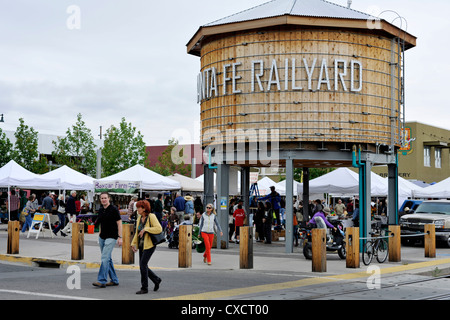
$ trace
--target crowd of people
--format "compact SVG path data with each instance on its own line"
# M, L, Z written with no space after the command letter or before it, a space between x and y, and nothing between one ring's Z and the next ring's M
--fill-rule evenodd
M214 204L209 203L204 206L199 196L195 198L188 194L184 196L178 193L173 197L158 194L156 199L151 199L149 193L142 199L134 195L128 205L128 220L135 223L136 230L131 245L134 252L139 252L139 262L141 274L141 288L136 294L144 294L148 292L148 278L154 283L154 291L157 291L162 280L147 266L156 248L151 235L171 231L183 224L194 224L199 226L199 237L203 240L205 247L203 262L211 266L211 249L214 236L217 232L223 237L223 231L218 219ZM229 241L239 243L240 239L240 227L245 226L255 226L255 240L269 245L272 241L272 230L283 230L286 224L286 202L272 186L271 193L263 197L250 197L250 212L246 212L243 199L237 198L230 199L228 207L229 219ZM31 227L32 216L37 212L55 213L59 216L59 224L52 230L56 234L60 233L63 237L69 232L71 224L66 222L67 214L73 222L78 214L87 212L93 208L83 194L79 195L74 190L67 196L44 192L39 198L33 193L27 199L19 198L12 189L8 204L11 211L11 219L23 222L22 233ZM100 226L99 243L101 255L101 264L96 282L92 285L101 288L120 285L111 257L114 246L122 243L122 219L118 207L112 203L110 195L105 192L100 195L100 206L97 211L96 226ZM334 205L330 205L319 199L308 203L308 210L304 210L304 203L294 198L293 208L294 242L298 245L298 227L307 223L317 223L316 217L320 217L328 227L334 228L327 220L327 215L334 215L339 219L352 219L354 224L358 224L359 214L358 202L351 199L345 204L340 198ZM386 216L386 202L382 200L373 204L373 213Z
M4 207L6 212L9 210L9 215L5 215L2 219L2 222L6 222L7 220L20 222L22 232L26 232L31 226L32 220L35 213L50 213L58 216L58 220L53 231L55 235L59 233L65 237L71 228L71 224L66 219L68 214L73 222L77 215L86 213L92 210L92 205L87 199L86 194L79 194L75 191L71 191L69 196L62 194L58 195L53 192L42 192L39 197L34 193L30 193L28 197L25 191L20 190L19 196L13 188L8 196L0 192L0 206Z

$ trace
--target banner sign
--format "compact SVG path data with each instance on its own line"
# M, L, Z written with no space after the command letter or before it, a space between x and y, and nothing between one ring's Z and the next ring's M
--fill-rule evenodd
M140 182L136 181L105 181L99 182L101 181L96 181L94 182L95 192L106 192L123 193L127 193L129 194L134 193L138 193L140 188Z

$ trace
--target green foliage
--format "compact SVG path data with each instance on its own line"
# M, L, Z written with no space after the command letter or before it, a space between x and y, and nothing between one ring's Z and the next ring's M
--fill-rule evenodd
M52 154L58 164L62 165L66 165L80 172L94 176L96 168L96 146L90 129L87 128L81 114L77 114L77 123L71 127L73 128L68 128L66 132L66 137L62 138L58 138L58 141L52 141L55 149Z
M106 137L104 141L104 146L102 152L102 162L103 176L108 176L119 172L138 164L144 165L146 157L146 148L143 136L138 130L136 133L136 127L133 127L131 123L126 123L125 117L122 120L118 128L112 125L106 132Z
M158 162L153 166L149 167L149 169L158 173L165 176L173 175L175 173L180 173L178 174L189 176L192 168L191 165L185 165L184 161L179 162L179 159L183 158L183 149L178 147L178 141L173 138L168 141L168 147L163 151L162 155L158 158ZM174 157L176 157L176 160L174 164Z
M2 130L0 127L0 167L4 166L6 164L11 160L13 159L13 145L10 140L6 137L6 135Z
M19 119L20 124L16 131L14 135L16 139L14 147L14 158L17 163L26 169L34 172L36 163L39 155L38 148L38 133L31 127L25 124L23 118Z
M30 171L38 174L42 174L48 172L48 165L46 157L39 158L38 143L38 132L33 128L26 125L23 118L19 118L20 123L16 130L14 135L15 139L14 149L11 148L10 154L12 159L20 165L26 169Z

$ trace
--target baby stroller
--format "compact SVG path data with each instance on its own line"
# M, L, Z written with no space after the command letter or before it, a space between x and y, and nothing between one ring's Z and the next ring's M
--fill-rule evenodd
M168 247L172 249L178 249L179 243L179 230L178 226L174 226L176 227L170 228L171 230L172 231L167 233Z

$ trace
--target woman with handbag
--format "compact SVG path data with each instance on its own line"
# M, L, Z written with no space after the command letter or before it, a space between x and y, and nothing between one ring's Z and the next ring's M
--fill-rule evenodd
M131 244L133 252L139 251L139 261L141 277L141 289L135 293L138 294L144 294L148 293L148 279L150 278L154 284L154 291L157 291L162 280L154 272L148 268L148 263L156 248L156 244L152 241L151 234L158 235L162 232L162 228L155 214L151 213L150 202L143 200L136 202L137 213L140 218L137 222L137 228Z
M206 212L201 216L199 226L199 231L204 241L205 246L204 259L203 261L209 265L211 265L211 249L214 237L215 231L215 226L219 231L221 236L223 236L222 230L217 218L213 205L211 203L206 206Z

